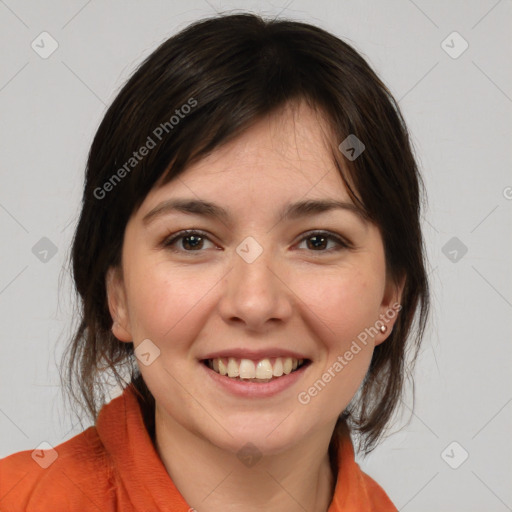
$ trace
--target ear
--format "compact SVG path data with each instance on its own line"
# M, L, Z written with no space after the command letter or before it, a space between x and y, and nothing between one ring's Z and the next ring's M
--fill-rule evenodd
M106 288L109 311L113 320L112 332L117 339L124 342L133 342L127 308L126 292L122 275L122 269L119 267L109 267L106 276Z
M406 280L405 275L398 279L394 279L388 276L386 280L386 284L380 310L379 320L376 322L376 326L379 330L378 334L374 337L375 341L374 345L377 346L386 340L390 335L394 325L402 308L401 303L402 295ZM386 328L385 331L381 333L380 329L383 324Z

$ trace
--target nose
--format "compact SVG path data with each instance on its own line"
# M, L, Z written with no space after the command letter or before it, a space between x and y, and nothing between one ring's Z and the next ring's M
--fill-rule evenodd
M284 324L291 317L293 305L293 286L287 282L289 278L283 265L277 265L271 250L265 250L253 261L246 259L237 252L233 252L233 261L231 270L225 277L219 307L220 314L226 322L241 324L247 331L262 332L268 330L274 324Z

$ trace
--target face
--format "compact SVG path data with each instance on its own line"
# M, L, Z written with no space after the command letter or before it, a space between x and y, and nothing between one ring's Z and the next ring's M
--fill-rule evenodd
M386 278L384 250L380 231L356 211L327 148L325 124L319 114L302 105L294 116L288 109L258 122L233 141L192 166L172 182L152 190L127 224L122 251L122 269L111 269L106 280L110 310L116 323L112 329L118 340L134 343L142 376L156 401L156 419L199 437L220 448L236 452L250 440L263 453L273 454L321 434L330 436L337 419L359 387L368 368L375 345L384 341L391 331L401 290ZM291 208L293 204L306 201L336 201L342 206L332 208ZM289 371L290 358L306 363L289 373L263 380L276 373ZM241 371L246 379L220 375L224 364L232 376ZM172 208L170 203L176 199L189 203L188 207ZM261 380L248 380L254 368ZM387 332L381 333L378 327L386 324ZM200 201L215 205L201 208Z

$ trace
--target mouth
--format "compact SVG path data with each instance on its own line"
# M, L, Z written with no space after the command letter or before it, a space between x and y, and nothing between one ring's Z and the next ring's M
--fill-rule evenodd
M211 370L220 375L236 381L241 381L257 383L266 383L278 380L303 368L312 362L308 359L299 359L291 357L269 357L256 360L243 358L229 357L219 357L211 359L205 359L200 361Z

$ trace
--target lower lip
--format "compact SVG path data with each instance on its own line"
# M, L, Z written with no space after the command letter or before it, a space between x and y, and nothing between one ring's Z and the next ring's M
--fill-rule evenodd
M200 362L200 366L202 366L212 380L222 388L233 395L249 398L260 398L273 396L292 386L303 376L310 363L303 366L299 369L287 375L285 375L268 382L260 383L238 380L225 376L223 376L211 369L202 362Z

